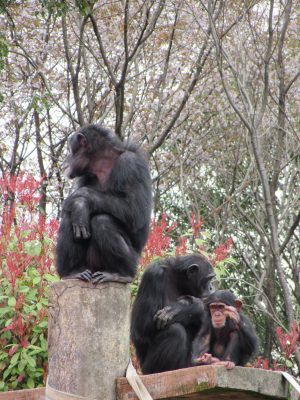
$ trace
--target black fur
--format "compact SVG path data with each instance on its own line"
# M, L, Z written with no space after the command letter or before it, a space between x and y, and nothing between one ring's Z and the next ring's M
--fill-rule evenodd
M240 322L238 326L228 317L226 319L226 324L223 328L215 329L212 325L209 307L211 303L219 302L235 307L235 302L236 298L230 291L218 290L210 295L206 301L206 305L205 309L206 315L203 319L204 322L193 344L193 350L194 358L198 358L202 353L208 353L222 361L232 361L235 365L244 366L249 360L258 350L259 341L252 324L248 317L239 310Z
M192 342L201 326L204 307L201 297L207 297L212 290L211 281L214 276L213 268L204 256L193 254L195 255L184 256L162 260L153 264L147 268L144 274L133 306L131 328L131 335L142 370L144 374L160 372L182 368L192 365Z
M119 277L127 277L129 282L134 277L139 256L148 237L151 210L152 196L151 181L147 159L135 144L125 144L113 133L97 125L89 125L76 132L70 139L70 149L71 153L67 160L69 178L78 177L77 188L67 198L64 202L56 252L57 256L57 272L62 277L75 277L96 282L110 280L120 280Z

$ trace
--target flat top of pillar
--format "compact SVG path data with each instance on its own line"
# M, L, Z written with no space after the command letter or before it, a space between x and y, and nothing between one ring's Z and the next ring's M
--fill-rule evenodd
M94 284L93 282L88 282L73 278L68 278L66 279L62 279L56 282L53 282L49 285L52 287L78 287L95 289L99 289L109 287L127 288L130 287L130 283L112 282L106 282Z

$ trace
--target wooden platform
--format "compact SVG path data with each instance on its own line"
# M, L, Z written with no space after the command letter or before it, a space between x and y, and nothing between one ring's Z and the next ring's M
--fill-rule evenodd
M0 400L44 400L45 398L45 388L37 388L33 389L19 390L0 393Z
M277 399L300 400L300 394L290 386L280 372L269 371L260 369L237 367L231 370L227 370L223 367L209 366L201 366L151 375L140 376L143 382L153 399L178 400L185 399L198 400L219 400L223 399L234 400L269 399ZM117 400L138 400L135 394L125 378L117 378Z
M167 400L181 400L186 399L197 400L236 400L271 399L300 400L300 393L288 384L286 380L280 372L267 371L260 369L236 367L232 370L227 370L223 367L209 366L202 366L191 368L157 374L140 376L143 382L149 391L154 400L164 399ZM36 389L15 391L0 393L0 400L45 400L45 388ZM132 388L128 383L126 378L118 378L116 384L117 393L116 400L138 400Z

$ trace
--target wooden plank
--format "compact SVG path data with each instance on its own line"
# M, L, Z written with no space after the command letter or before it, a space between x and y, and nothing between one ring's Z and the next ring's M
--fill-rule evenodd
M45 400L45 389L44 387L42 388L19 390L0 393L0 400Z
M233 399L247 400L254 399L265 399L269 398L278 399L287 399L287 388L284 380L280 373L260 369L237 367L231 370L227 370L223 367L209 366L200 366L157 374L147 375L142 375L141 378L154 400L168 399ZM125 378L117 378L117 400L138 400L133 390Z
M215 369L210 366L203 366L201 369L201 375L199 374L198 367L178 370L149 375L142 375L141 378L144 384L147 388L153 399L165 399L176 396L181 396L199 391L200 388L212 388L216 386L215 377ZM128 383L126 378L117 378L117 400L137 400L132 388Z

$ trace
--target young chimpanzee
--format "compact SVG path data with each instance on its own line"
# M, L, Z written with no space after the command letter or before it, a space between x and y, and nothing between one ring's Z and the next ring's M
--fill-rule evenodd
M206 297L213 291L211 281L215 276L213 268L206 258L198 254L164 259L153 264L147 268L144 274L133 306L131 326L131 335L142 370L144 374L160 372L192 366L192 343L201 326L204 309L204 305L201 299Z
M210 295L206 301L206 316L199 332L193 344L193 352L196 364L207 364L224 365L228 370L237 365L243 366L258 349L258 338L250 321L241 311L242 302L238 299L229 291L219 290ZM241 331L241 325L244 331L247 331L247 337Z
M67 160L67 173L70 179L78 177L77 188L68 196L64 202L56 252L57 258L57 270L60 277L76 278L95 282L109 281L130 282L134 277L139 256L148 237L152 199L151 181L147 159L134 143L125 144L113 133L97 125L87 125L72 135L69 142L70 154Z

